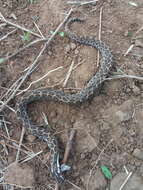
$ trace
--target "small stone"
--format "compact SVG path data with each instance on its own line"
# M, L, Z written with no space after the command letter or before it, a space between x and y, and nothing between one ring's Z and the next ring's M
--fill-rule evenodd
M86 155L85 153L81 153L80 157L81 157L82 160L85 159Z
M70 45L68 44L65 48L65 52L68 53L71 49Z
M124 36L127 37L129 32L128 30L124 32Z
M74 50L76 48L76 44L75 43L71 43L70 46L71 50Z
M134 156L139 159L143 161L143 151L139 150L141 149L136 148L133 153L133 157Z
M17 18L15 14L13 13L12 12L9 16L9 18L14 18L12 19L17 20Z
M27 141L28 141L32 143L36 138L36 137L32 135L29 135L26 137Z
M52 51L48 51L48 55L51 56L52 55Z
M119 112L118 110L115 114L118 118L120 121L120 122L124 122L129 120L131 118L129 113L127 112L123 112L119 110Z
M138 48L139 47L143 48L143 39L137 39L135 40L135 44Z
M134 84L132 91L133 89L133 91L136 96L140 95L140 88L135 85Z
M75 55L79 54L79 50L76 49L75 51Z

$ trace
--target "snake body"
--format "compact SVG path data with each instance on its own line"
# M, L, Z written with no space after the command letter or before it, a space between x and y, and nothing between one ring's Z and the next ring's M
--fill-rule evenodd
M39 127L35 125L34 125L29 116L27 111L28 107L29 104L33 102L42 100L58 102L62 102L68 104L75 104L82 103L88 100L90 97L95 95L95 93L108 75L110 71L113 64L113 56L108 46L107 47L103 41L97 40L93 37L83 36L81 37L77 35L70 30L70 25L75 22L82 22L82 20L78 18L72 18L66 23L65 28L65 30L67 35L70 39L75 41L81 44L93 47L94 48L98 49L102 57L100 65L97 72L91 78L84 88L79 92L74 94L66 93L65 92L60 90L48 89L36 90L24 97L18 105L17 114L18 117L22 122L25 127L28 128L31 133L35 136L42 140L47 144L50 149L51 153L51 171L53 176L58 183L63 183L64 179L63 172L61 168L61 166L59 162L59 150L57 141L54 135L53 136L51 132L49 129L49 124L46 128L44 127Z

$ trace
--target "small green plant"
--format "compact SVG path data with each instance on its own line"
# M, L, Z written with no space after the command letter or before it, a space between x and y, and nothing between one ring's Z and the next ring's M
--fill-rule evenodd
M4 62L5 60L5 58L0 58L0 64Z
M129 31L128 30L127 37L132 37L133 36L133 32Z
M62 32L57 33L62 37L66 36L65 35L65 34L66 33ZM54 32L52 29L50 32L51 36Z
M105 165L101 166L101 170L104 175L107 179L112 179L112 174L109 169L105 166L103 166Z
M21 37L23 41L30 41L30 32L24 32L24 35L22 36Z

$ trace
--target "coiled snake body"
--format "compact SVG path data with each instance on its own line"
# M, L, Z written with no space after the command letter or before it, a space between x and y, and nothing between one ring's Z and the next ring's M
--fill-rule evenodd
M64 179L63 174L60 163L59 162L59 150L57 141L55 137L53 136L48 128L49 126L45 128L38 127L34 125L29 116L27 112L28 105L33 102L36 101L43 100L61 102L69 104L73 104L82 103L86 101L92 96L94 96L95 93L98 89L100 85L105 79L109 73L111 68L113 64L113 57L109 49L105 44L104 42L97 40L94 38L86 37L82 37L78 36L75 34L69 29L71 24L74 22L82 22L82 20L78 18L72 18L66 23L65 28L65 30L67 34L67 35L70 39L82 44L89 46L90 46L99 50L102 58L100 66L98 70L95 74L89 81L83 89L79 92L74 94L66 93L62 91L58 90L45 89L41 90L36 90L22 99L18 106L17 113L18 118L22 121L24 126L29 129L29 130L33 135L46 142L51 151L51 171L54 177L58 183L63 183Z

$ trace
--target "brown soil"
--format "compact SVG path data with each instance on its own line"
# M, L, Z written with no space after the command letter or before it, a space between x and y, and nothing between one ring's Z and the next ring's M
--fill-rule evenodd
M126 166L131 171L137 171L143 176L139 169L143 166L143 159L136 154L137 150L143 154L143 130L142 126L143 112L143 82L138 80L128 79L118 79L105 82L100 94L91 101L86 103L81 106L72 106L55 103L39 102L33 103L30 107L30 111L33 118L38 123L43 121L42 116L42 111L47 115L50 123L58 136L62 152L63 152L68 138L68 133L71 128L77 128L77 133L72 150L69 157L68 164L72 166L72 170L66 173L66 178L81 189L86 189L91 169L95 166L93 174L103 165L107 165L114 176ZM115 58L115 67L112 74L129 74L139 76L143 75L143 46L142 37L143 31L136 33L143 25L143 2L140 0L136 0L138 7L131 5L128 1L120 0L109 0L105 1L99 0L97 6L89 5L78 7L76 11L80 11L80 15L86 17L86 22L82 25L75 23L72 29L79 34L85 34L98 37L100 8L103 7L101 39L110 46ZM25 163L11 164L15 162L17 151L16 143L18 144L20 139L22 126L18 121L14 112L6 108L0 115L0 119L1 123L0 127L1 133L0 139L1 169L9 165L10 168L5 175L5 182L11 184L15 184L26 187L33 186L38 189L51 189L55 183L50 174L49 163L49 159L50 155L49 150L45 144L31 135L26 131L24 136L22 150L26 151L28 150L36 153L42 150L41 154ZM63 68L51 74L43 80L33 85L30 90L49 87L60 88L73 60L75 65L80 64L72 73L64 90L78 91L84 86L96 70L97 51L95 49L71 42L66 36L62 37L58 34L41 57L37 68L28 79L24 83L20 90L27 88L30 83L38 79L51 70L63 65ZM44 36L50 36L50 31L55 29L62 22L71 6L66 3L66 0L51 0L44 1L36 0L31 4L26 0L21 1L17 0L0 0L0 10L4 17L12 22L33 30L38 33L33 23L34 19ZM5 94L10 86L20 77L22 73L34 60L45 43L41 42L30 48L26 49L6 62L0 64L0 95L3 102L6 98ZM27 44L28 42L22 40L23 31L18 30L0 42L0 59L11 54ZM15 28L9 26L0 26L0 38ZM8 106L14 109L16 108L16 104L24 94L21 94L9 102ZM2 121L3 117L8 123L7 125L11 141L6 138L7 134ZM125 57L124 54L130 46L133 40L135 45L131 52ZM62 189L77 189L67 182ZM21 151L19 159L22 159L27 155ZM30 35L30 41L36 39L34 36ZM105 148L104 153L99 157L100 153ZM0 188L4 189L3 184ZM63 27L61 31L65 31Z

